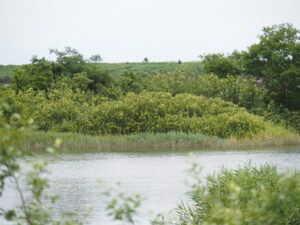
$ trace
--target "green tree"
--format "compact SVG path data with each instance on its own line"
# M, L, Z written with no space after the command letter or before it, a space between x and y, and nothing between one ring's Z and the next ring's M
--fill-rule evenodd
M94 63L98 63L102 61L104 59L98 54L90 56L89 61L89 62Z
M50 49L50 53L56 55L55 67L54 68L54 73L63 75L64 76L71 76L76 73L80 73L85 71L87 64L82 54L80 54L77 50L70 47L65 47L65 51L60 51L56 49Z
M202 62L204 65L204 72L207 73L213 73L217 75L217 76L221 78L225 77L229 74L231 75L235 75L239 74L239 72L237 68L235 66L233 62L229 57L225 57L224 54L210 54L206 55L201 55L200 57L202 58Z
M38 59L37 57L33 57L30 64L22 66L22 67L14 72L13 77L13 86L17 91L21 90L23 91L31 88L35 90L48 90L56 86L60 81L66 77L72 78L75 74L79 74L86 73L88 79L92 81L88 83L88 89L94 92L101 93L103 88L109 86L111 83L112 79L107 71L103 70L99 65L92 63L84 59L83 55L78 52L77 50L70 47L66 47L64 51L60 51L56 49L51 49L50 52L56 55L56 61L49 61L44 58ZM94 61L97 60L101 60L101 58L98 54L91 57ZM84 85L80 85L77 87L85 87L85 83Z
M32 88L35 90L47 90L52 87L51 86L54 80L55 76L53 72L53 64L44 58L38 59L35 55L31 60L31 64L25 65L23 66L19 69L14 72L13 80L12 81L13 87L17 90L26 90L30 88Z
M262 79L270 92L270 96L278 103L292 110L300 110L300 43L299 30L295 28L290 24L281 24L279 25L275 25L263 28L263 34L259 36L259 43L250 46L247 51L240 53L240 62L244 65L246 74L247 73Z
M96 64L88 64L85 70L86 74L87 72L87 77L93 82L89 83L88 88L92 91L99 93L101 93L103 88L104 88L110 85L112 81L112 78L109 73L105 70L104 70Z

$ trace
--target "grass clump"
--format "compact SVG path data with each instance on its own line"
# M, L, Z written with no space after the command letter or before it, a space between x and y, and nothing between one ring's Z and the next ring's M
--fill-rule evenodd
M284 224L291 225L300 224L300 172L293 173L279 174L275 166L266 165L259 167L255 167L250 164L235 170L228 170L223 168L218 174L209 175L204 184L201 185L197 167L193 166L192 172L197 181L193 186L190 196L193 203L191 206L183 205L179 207L180 224L203 224L208 225L219 224L242 225L254 224L257 225L280 225Z

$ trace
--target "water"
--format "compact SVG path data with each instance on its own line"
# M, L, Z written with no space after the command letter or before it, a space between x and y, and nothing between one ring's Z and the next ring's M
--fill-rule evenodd
M189 178L186 172L190 165L188 162L192 160L200 163L203 167L203 176L208 173L217 172L222 165L227 168L236 168L250 161L255 165L259 165L267 163L277 165L278 169L282 172L286 170L300 170L300 148L291 148L287 149L239 151L193 151L192 156L186 151L156 153L142 152L106 153L71 153L60 154L54 157L46 157L49 161L48 169L51 173L49 176L51 187L48 194L59 194L60 198L54 210L58 216L62 211L70 211L81 212L86 210L86 208L92 206L93 210L88 218L78 217L82 220L89 224L96 225L104 225L116 224L105 214L103 201L101 194L103 188L96 179L101 179L107 181L107 183L112 184L119 181L123 183L125 192L139 192L144 198L141 210L144 217L151 210L157 212L166 212L175 208L181 200L187 201L186 193L189 189L185 182ZM18 200L14 189L9 187L0 202L3 207L9 207L17 204ZM146 224L142 220L140 224Z

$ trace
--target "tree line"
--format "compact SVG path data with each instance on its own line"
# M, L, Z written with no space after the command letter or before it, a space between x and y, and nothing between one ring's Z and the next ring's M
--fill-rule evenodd
M117 76L113 76L106 70L102 69L99 63L102 59L99 54L86 59L76 50L68 47L61 51L53 48L50 52L57 57L53 62L44 58L33 57L30 64L24 65L14 71L11 88L18 94L23 94L31 88L36 94L42 92L46 97L55 90L69 89L73 92L80 93L87 102L91 99L104 99L108 101L120 100L130 92L137 94L144 92L168 92L174 96L178 94L190 94L212 98L220 98L226 101L230 101L239 106L246 108L249 112L263 117L274 122L300 130L300 115L299 111L300 103L300 54L299 31L290 24L281 24L263 28L263 32L259 37L259 42L250 46L244 51L236 51L228 55L216 53L202 56L203 72L194 72L183 64L175 70L170 72L154 74L128 71L120 72Z

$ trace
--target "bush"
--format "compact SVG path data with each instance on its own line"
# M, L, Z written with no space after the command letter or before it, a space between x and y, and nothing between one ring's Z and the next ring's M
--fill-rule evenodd
M35 122L35 126L40 130L50 130L64 132L80 132L85 127L91 126L92 121L88 121L86 115L94 106L107 99L100 97L96 97L90 94L79 91L73 91L67 88L63 90L54 89L47 93L42 91L36 92L30 89L17 95L13 90L10 94L8 101L11 106L9 112L6 112L7 118L14 112L22 113L23 117L26 119L32 118ZM85 131L86 134L88 131Z
M140 94L130 93L119 100L113 101L109 101L105 98L96 96L88 92L83 92L77 89L72 90L63 85L64 89L54 89L46 93L41 91L37 92L30 89L17 95L13 90L7 99L11 106L11 111L6 114L10 115L14 112L21 112L26 119L33 118L38 129L47 131L49 130L61 132L76 132L88 134L128 134L142 132L149 132L162 133L172 131L176 131L198 133L225 138L226 137L250 137L264 130L266 123L259 117L247 113L245 109L240 108L232 103L223 101L219 99L209 99L202 96L197 96L189 94L179 94L173 97L171 93L161 92L144 92Z
M238 138L248 136L252 136L265 128L264 121L260 118L247 113L244 109L238 107L232 103L223 101L219 99L209 99L204 97L187 94L180 94L173 97L170 93L159 92L157 93L145 92L139 95L131 93L126 96L122 99L118 101L105 102L97 107L92 113L93 125L89 130L93 133L112 134L127 134L139 132L159 132L178 131L200 133L222 137L228 137L233 136Z
M257 87L255 79L230 76L224 78L220 78L213 74L206 74L198 76L187 70L178 70L165 74L159 74L148 77L146 90L153 91L164 91L172 93L174 95L182 93L188 93L198 95L202 95L211 98L220 98L226 101L230 101L242 107L244 107L253 113L261 114L264 109L266 109L269 102L267 91L264 87Z

